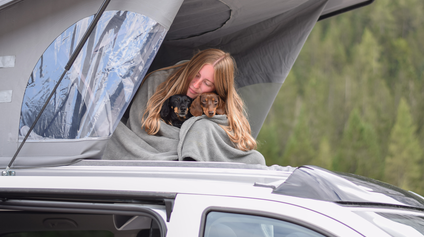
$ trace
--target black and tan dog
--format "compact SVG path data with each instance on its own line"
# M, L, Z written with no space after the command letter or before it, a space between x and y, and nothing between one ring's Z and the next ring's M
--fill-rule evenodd
M160 112L160 116L165 122L174 126L180 128L184 121L185 121L192 116L189 110L191 104L193 100L189 97L185 95L179 94L172 96L165 101Z

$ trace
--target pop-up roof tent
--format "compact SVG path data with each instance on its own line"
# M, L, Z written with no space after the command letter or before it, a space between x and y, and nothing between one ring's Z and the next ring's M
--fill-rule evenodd
M264 120L279 90L295 61L316 21L369 4L374 0L129 0L111 0L69 71L64 74L64 69L74 50L92 21L103 0L2 0L0 4L0 109L2 113L0 125L0 167L8 165L45 103L63 72L64 77L13 163L14 167L57 165L68 164L83 158L100 159L105 145L129 105L145 74L149 71L174 64L181 60L188 59L198 50L209 48L219 48L232 54L236 61L238 69L236 80L237 89L246 104L253 135L257 136Z

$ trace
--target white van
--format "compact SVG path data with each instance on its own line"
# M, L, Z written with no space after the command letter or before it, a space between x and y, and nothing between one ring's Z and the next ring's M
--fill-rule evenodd
M130 160L118 155L113 160L102 159L105 146L119 124L127 118L126 112L146 73L191 57L196 49L219 48L231 53L237 62L238 70L236 86L248 109L252 135L256 137L276 96L314 25L322 19L370 4L371 0L80 0L0 0L0 108L2 112L0 130L0 236L10 237L21 236L232 236L291 237L316 236L424 236L424 201L421 196L374 180L352 175L336 173L313 166L287 167L237 163L152 160Z

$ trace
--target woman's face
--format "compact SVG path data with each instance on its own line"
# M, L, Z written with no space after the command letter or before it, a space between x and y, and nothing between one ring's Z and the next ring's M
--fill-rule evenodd
M193 99L195 98L202 93L210 92L215 91L214 78L214 69L212 65L210 64L205 64L200 70L197 75L194 76L191 81L186 95Z

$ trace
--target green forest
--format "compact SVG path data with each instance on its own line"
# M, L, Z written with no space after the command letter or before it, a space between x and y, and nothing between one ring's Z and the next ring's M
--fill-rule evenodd
M289 75L282 86L258 136L258 150L266 157L267 165L277 164L284 166L316 165L333 171L348 172L376 179L424 195L424 16L424 0L400 0L394 1L376 0L372 5L317 22Z

